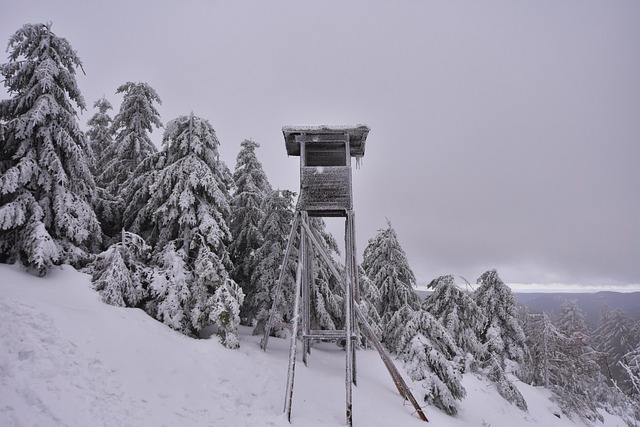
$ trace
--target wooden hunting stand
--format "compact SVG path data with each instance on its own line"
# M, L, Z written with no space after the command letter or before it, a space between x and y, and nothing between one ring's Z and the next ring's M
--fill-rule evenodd
M266 350L278 297L286 272L285 266L290 256L295 236L300 233L298 261L287 384L284 409L290 422L296 357L298 333L300 328L303 353L303 361L306 365L312 341L344 341L346 358L346 417L348 426L352 426L352 384L356 384L356 319L369 340L378 351L400 394L411 402L420 418L427 422L426 417L393 363L376 337L367 320L354 302L360 302L355 243L355 231L352 190L351 157L355 157L357 163L364 155L366 138L370 129L365 125L354 126L320 126L286 127L282 128L287 154L300 157L300 171L301 181L299 198L276 289L272 308L261 343L262 350ZM324 261L344 291L344 330L311 330L311 289L313 248ZM334 266L315 233L309 225L308 217L345 217L345 272L342 276Z

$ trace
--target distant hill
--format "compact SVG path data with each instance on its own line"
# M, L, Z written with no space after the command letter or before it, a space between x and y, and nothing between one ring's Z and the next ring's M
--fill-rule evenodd
M576 300L578 305L585 314L589 327L593 329L599 324L601 309L605 303L612 309L620 309L626 312L634 319L640 319L640 292L627 293L613 292L598 292L596 293L515 293L516 297L519 303L527 306L534 312L545 312L557 315L560 313L562 304L565 300L572 299Z

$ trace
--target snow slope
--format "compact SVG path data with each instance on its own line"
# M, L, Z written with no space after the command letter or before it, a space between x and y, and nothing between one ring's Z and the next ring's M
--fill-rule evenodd
M0 426L289 426L282 412L288 355L288 341L272 338L266 353L258 348L258 338L250 335L250 330L242 329L240 350L226 350L216 339L198 340L188 338L153 320L140 310L113 307L103 304L91 286L89 277L67 266L54 269L43 279L24 273L21 267L0 264ZM578 426L583 424L554 416L557 411L546 390L517 383L529 405L529 413L522 412L499 397L492 385L468 374L463 381L469 395L460 405L459 416L450 417L429 406L424 409L433 426ZM323 344L313 348L308 367L298 362L295 380L292 422L294 426L344 426L344 353L333 344ZM358 351L358 387L354 388L354 426L425 426L400 397L375 351ZM605 426L625 426L621 419L605 414ZM413 391L418 396L418 385Z

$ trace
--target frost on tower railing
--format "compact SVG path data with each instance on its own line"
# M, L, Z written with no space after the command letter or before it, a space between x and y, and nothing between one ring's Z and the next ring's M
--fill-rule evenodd
M286 272L285 266L290 256L296 235L300 235L298 250L298 261L287 384L284 409L290 422L297 348L298 331L302 342L302 360L306 364L312 341L344 341L346 358L345 368L346 402L346 417L348 426L352 426L352 385L356 383L356 347L357 333L356 322L379 353L401 396L410 401L421 420L428 421L402 377L376 337L366 318L355 303L360 301L355 242L355 218L353 207L351 156L355 158L358 166L365 151L365 144L370 128L365 125L351 126L286 126L282 128L287 154L300 157L300 192L279 278L275 288L273 306L264 333L261 345L265 351L273 324L274 314ZM314 253L320 256L344 291L344 330L311 330L311 298L312 258ZM308 217L345 217L345 272L341 275L334 266L316 234L309 225Z

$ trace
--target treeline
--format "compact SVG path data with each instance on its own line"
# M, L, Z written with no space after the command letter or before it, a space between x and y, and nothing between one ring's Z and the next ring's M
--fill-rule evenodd
M160 151L152 144L149 134L163 125L156 107L162 100L149 84L128 82L116 89L124 98L115 116L107 99L96 100L86 133L81 130L76 110L87 109L75 79L75 70L83 64L67 40L52 33L51 24L26 24L9 39L9 61L0 67L10 99L0 101L0 262L20 262L37 275L45 275L52 266L67 263L92 273L94 286L107 304L138 308L183 334L196 337L211 325L227 348L239 347L238 326L244 324L261 334L274 301L275 285L283 267L285 282L274 308L274 335L286 335L292 316L296 260L294 256L283 266L283 256L293 221L295 192L272 188L256 154L259 144L248 139L242 142L233 173L219 157L217 133L206 119L190 114L166 122ZM518 390L516 379L551 389L562 412L567 416L599 421L599 407L622 415L630 420L639 419L640 372L639 327L618 311L606 311L600 329L590 334L576 305L568 303L559 319L519 310L512 293L493 269L480 276L474 292L463 292L449 275L431 281L432 294L421 302L414 290L416 280L391 224L369 240L359 269L362 299L359 306L387 348L401 358L411 379L420 384L423 400L453 415L466 392L461 381L465 371L493 380L501 395L525 411L528 405ZM311 297L313 329L342 329L344 296L327 266L314 257ZM338 246L320 218L313 218L311 223L327 253L338 254ZM363 337L359 345L369 345Z

